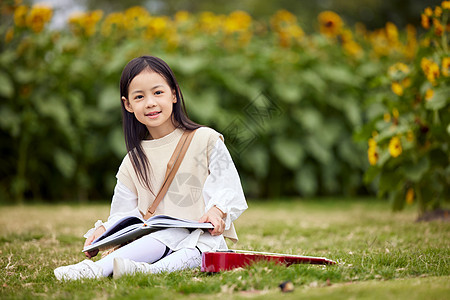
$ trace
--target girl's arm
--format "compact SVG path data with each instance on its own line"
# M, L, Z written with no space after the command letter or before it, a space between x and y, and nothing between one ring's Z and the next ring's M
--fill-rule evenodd
M142 217L137 206L137 196L128 188L124 184L117 180L117 182L112 200L110 212L110 216L106 222L99 220L95 223L94 228L90 229L84 236L85 238L89 238L96 232L98 228L102 227L107 230L110 227L120 219L126 216L133 216Z
M205 215L209 215L213 218L223 212L224 226L224 230L229 229L232 222L238 218L248 207L245 198L239 176L230 154L222 140L219 138L210 154L209 161L209 169L210 173L205 182L203 190L203 196L206 204Z
M114 224L120 219L126 216L135 216L141 218L143 218L138 208L138 197L126 186L118 180L115 188L114 193L111 204L110 215L108 219L104 224L105 228L107 229Z
M125 216L141 216L137 207L137 196L132 192L123 184L119 181L117 181L116 187L115 187L111 205L110 215L107 221L104 224L100 219L95 223L94 228L90 229L84 236L86 239L84 246L88 246L118 220ZM89 258L96 256L99 250L89 252L85 252L85 255Z

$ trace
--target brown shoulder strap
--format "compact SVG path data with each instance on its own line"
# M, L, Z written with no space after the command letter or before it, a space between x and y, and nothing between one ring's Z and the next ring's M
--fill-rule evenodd
M152 204L148 209L146 215L145 213L144 219L147 219L153 215L157 207L164 197L172 182L183 159L188 149L195 132L195 130L191 131L186 130L183 134L178 143L167 165L167 168L163 184L155 199Z

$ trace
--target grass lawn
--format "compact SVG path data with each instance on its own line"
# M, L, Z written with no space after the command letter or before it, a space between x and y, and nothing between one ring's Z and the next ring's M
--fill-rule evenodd
M102 298L199 299L230 298L299 299L352 299L446 299L450 293L450 222L438 221L416 223L416 208L410 207L399 213L392 213L388 203L370 199L355 200L335 199L305 200L260 202L250 201L249 208L235 224L241 241L230 248L327 257L338 262L336 266L298 265L287 267L266 263L259 263L248 268L211 275L195 269L167 274L126 276L116 280L110 278L69 282L57 282L53 275L53 269L58 266L75 263L84 259L81 249L84 242L82 236L97 219L107 219L110 205L56 205L0 206L0 299L21 298L68 298L83 299ZM293 292L283 294L277 286L285 280L291 280L295 287Z

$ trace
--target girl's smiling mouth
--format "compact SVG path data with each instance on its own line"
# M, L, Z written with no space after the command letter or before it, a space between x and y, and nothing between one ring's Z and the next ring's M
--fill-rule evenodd
M153 111L155 112L151 112L145 115L148 117L151 118L155 118L162 112L160 111Z

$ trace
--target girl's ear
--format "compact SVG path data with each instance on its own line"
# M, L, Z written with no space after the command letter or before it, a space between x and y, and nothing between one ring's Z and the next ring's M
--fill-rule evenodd
M176 93L175 91L172 91L172 95L173 101L171 102L176 103L177 102Z
M121 100L123 101L125 109L129 112L131 113L135 113L134 112L130 104L129 100L122 96Z

